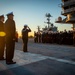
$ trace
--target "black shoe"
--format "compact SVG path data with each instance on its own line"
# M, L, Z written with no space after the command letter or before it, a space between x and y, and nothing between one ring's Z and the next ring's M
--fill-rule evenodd
M12 62L14 61L10 62L6 62L7 65L16 64L16 62Z
M0 58L0 60L5 60L5 58Z
M25 52L29 52L27 51L22 51Z

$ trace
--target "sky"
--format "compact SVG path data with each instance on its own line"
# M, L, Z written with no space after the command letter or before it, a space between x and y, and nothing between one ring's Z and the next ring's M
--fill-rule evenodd
M37 31L37 26L40 26L41 29L45 26L48 24L44 23L44 21L47 22L45 15L46 13L50 13L52 15L51 19L51 23L52 23L56 26L57 26L59 31L64 31L64 29L69 30L71 30L72 25L65 24L61 24L55 23L55 21L59 16L63 17L65 17L61 15L62 8L60 6L61 2L62 4L61 0L0 0L0 15L4 14L5 18L5 22L7 18L6 14L11 13L9 12L13 12L14 16L14 18L16 25L16 30L18 31L19 35L21 35L21 31L22 31L24 25L26 24L31 28L32 32L29 33L29 35L33 35L34 31Z

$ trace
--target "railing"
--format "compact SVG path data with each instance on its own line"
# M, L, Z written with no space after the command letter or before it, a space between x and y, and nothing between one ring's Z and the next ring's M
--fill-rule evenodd
M70 8L63 11L60 13L62 14L75 11L75 7L71 8Z
M55 21L56 22L59 20L56 18Z

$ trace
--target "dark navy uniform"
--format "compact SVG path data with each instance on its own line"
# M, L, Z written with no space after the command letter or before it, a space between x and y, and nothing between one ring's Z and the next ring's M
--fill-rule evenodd
M5 43L5 39L4 28L4 24L1 20L1 19L5 17L2 15L1 14L0 19L0 60L4 60L4 51Z
M28 32L31 32L31 29L26 25L24 25L24 28L22 30L22 34L23 46L23 51L26 52L27 52L27 48L28 38Z
M37 43L38 41L38 33L36 32L34 32L34 42Z
M14 53L15 43L15 32L16 34L15 21L12 19L11 19L13 16L13 14L11 13L7 15L8 18L5 23L5 27L6 37L6 63L9 64L14 64L16 62L13 62ZM9 16L12 16L10 19Z

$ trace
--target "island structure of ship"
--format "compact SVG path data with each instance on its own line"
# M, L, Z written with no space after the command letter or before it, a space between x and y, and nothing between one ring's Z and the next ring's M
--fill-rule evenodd
M46 16L47 22L43 22L47 25L41 29L40 30L40 26L37 26L37 30L38 28L37 32L34 32L34 41L35 43L39 42L40 44L40 42L44 43L45 41L45 43L49 42L49 40L51 36L49 35L54 35L58 33L58 27L54 26L54 24L50 22L50 17L53 17L49 14L51 13L46 13L45 18Z
M54 26L54 24L50 22L50 17L52 17L50 13L46 13L46 15L45 15L47 19L47 22L43 22L47 24L47 27L46 25L43 29L42 27L42 32L57 32L58 31L58 27Z

